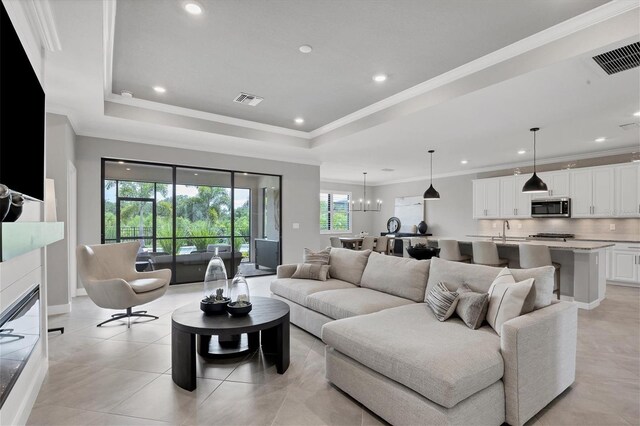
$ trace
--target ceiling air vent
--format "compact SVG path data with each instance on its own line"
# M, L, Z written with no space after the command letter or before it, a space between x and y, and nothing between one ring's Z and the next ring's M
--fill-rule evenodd
M593 57L596 63L602 67L606 73L610 75L623 71L637 67L640 65L640 42L636 42L601 54Z
M258 96L245 93L241 92L234 100L234 102L244 104L251 106L257 106L263 99L264 98Z

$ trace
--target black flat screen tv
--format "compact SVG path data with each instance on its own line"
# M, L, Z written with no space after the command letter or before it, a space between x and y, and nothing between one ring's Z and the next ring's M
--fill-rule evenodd
M0 0L0 163L0 183L6 185L14 192L22 194L29 199L42 201L44 197L45 141L45 97L43 89L3 4Z

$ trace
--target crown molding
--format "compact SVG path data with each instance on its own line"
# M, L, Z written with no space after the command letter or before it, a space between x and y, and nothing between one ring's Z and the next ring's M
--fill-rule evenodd
M50 3L50 0L27 0L22 2L24 10L34 30L38 37L43 48L50 52L54 52L62 50L62 48Z
M270 125L261 123L197 110L136 98L126 98L120 95L112 93L108 93L105 97L105 101L140 108L162 112L214 122L224 124L257 130L261 131L310 140L309 132L307 132Z
M104 92L105 100L112 92L112 80L113 58L114 36L115 30L116 6L116 0L103 0L103 64L104 68L103 72L104 82Z
M375 113L413 98L507 60L513 58L594 25L634 9L640 8L640 2L633 0L614 0L610 2L518 41L512 44L463 65L368 106L318 128L310 132L310 137L315 138L329 132Z

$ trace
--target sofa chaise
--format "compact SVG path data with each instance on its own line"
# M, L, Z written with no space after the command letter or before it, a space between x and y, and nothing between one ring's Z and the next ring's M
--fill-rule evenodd
M469 329L460 318L453 317L444 322L438 321L424 300L430 289L442 281L453 290L465 283L475 292L486 292L501 268L452 262L436 258L422 261L361 251L330 249L330 280L320 281L291 278L298 265L283 265L278 268L277 277L271 284L272 297L285 301L291 308L291 322L322 339L325 345L326 376L328 380L392 424L443 424L522 425L574 382L577 332L577 309L573 303L555 301L552 297L554 267L511 270L516 280L535 279L530 296L536 310L505 322L499 335L486 323L477 330Z

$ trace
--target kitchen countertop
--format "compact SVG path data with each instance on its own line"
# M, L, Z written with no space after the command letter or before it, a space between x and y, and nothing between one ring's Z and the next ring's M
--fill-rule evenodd
M640 244L640 235L620 236L594 235L590 236L578 235L573 238L569 241L580 241L601 242L624 243ZM530 240L528 235L520 235L507 233L507 238L525 239L529 241L537 241L535 240ZM491 238L493 235L468 235L465 237L484 238ZM546 240L539 240L542 241L548 241ZM495 235L492 237L496 237Z
M512 247L516 247L521 243L526 242L527 244L542 245L548 246L549 248L559 250L572 250L589 251L602 249L615 245L611 242L583 241L571 240L564 242L565 241L535 240L526 240L525 237L512 236L508 236L506 241L502 241L498 236L493 241L499 246ZM471 243L475 241L492 241L491 237L487 236L465 236L463 237L453 237L451 238L463 243ZM429 237L427 240L436 242L440 238L444 239L446 237Z

